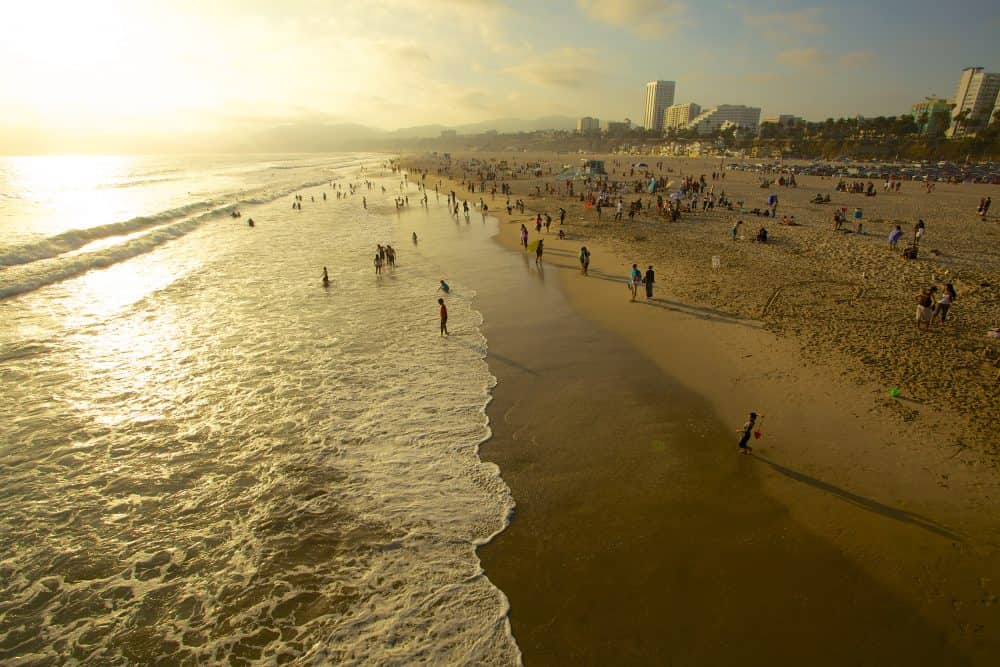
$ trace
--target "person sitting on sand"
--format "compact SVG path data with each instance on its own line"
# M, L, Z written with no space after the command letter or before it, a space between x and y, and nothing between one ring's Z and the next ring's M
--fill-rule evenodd
M558 236L559 240L564 240L565 238L565 232L563 229L559 229Z
M450 293L450 287L443 279L441 280L440 281L440 285L438 289L442 291L447 294L448 293Z
M766 228L761 227L758 232L756 238L757 242L766 244L768 241L768 233Z
M254 219L250 218L248 220L248 226L250 227L254 227L255 225Z

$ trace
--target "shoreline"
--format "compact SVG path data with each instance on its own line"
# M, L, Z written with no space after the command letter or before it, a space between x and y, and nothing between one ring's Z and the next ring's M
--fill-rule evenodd
M899 597L902 605L927 620L953 650L975 661L997 653L999 628L991 620L990 600L993 576L1000 573L995 552L997 525L987 517L995 506L995 481L960 456L942 457L933 435L895 448L880 445L913 437L912 424L899 421L881 405L876 391L836 372L831 364L803 358L792 342L738 316L674 299L661 299L660 308L628 303L625 291L609 280L582 279L575 259L580 240L557 241L554 231L546 237L546 264L556 267L560 285L574 309L597 327L628 343L630 349L688 391L707 399L715 422L738 427L749 404L768 416L752 465L765 496L778 503L791 522L842 553L854 567ZM523 519L517 483L507 476L525 446L496 432L485 454L499 464L520 505L510 532ZM623 277L626 263L602 244L586 240L594 255L590 272ZM500 213L498 242L517 253L516 225L528 217ZM504 568L504 542L513 541L506 532L482 551L484 565L494 581L492 569ZM518 643L525 630L518 621L525 603L498 581L512 603L511 620ZM488 357L502 393L506 374ZM948 415L925 410L922 419L947 420ZM702 350L702 355L664 353L669 350ZM498 423L504 414L491 411L491 423ZM523 655L530 661L533 650L522 644ZM656 331L657 344L653 346L649 331ZM924 583L913 589L913 578ZM977 511L985 516L972 520Z

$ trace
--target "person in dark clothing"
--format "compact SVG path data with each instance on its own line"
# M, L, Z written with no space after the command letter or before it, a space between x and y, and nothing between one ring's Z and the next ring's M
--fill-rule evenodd
M742 434L738 444L739 449L741 454L750 454L752 450L748 443L753 433L753 429L758 416L756 412L750 412L748 421L744 425L742 429L736 430Z
M644 281L647 301L653 297L653 285L655 281L655 274L652 266L649 266L644 276Z

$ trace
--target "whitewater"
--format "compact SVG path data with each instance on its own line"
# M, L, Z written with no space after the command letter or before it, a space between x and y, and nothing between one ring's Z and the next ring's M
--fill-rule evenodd
M507 598L484 575L475 550L507 525L515 504L495 465L481 462L477 449L491 434L485 412L495 380L489 372L474 286L454 279L449 300L451 339L437 336L437 282L446 271L441 250L457 243L443 205L420 210L420 245L410 242L411 224L392 204L395 196L419 197L416 188L385 169L382 155L343 154L330 156L42 157L0 159L0 392L0 661L30 664L230 663L235 664L517 664L521 658L509 630ZM397 248L398 267L377 277L371 264L377 243ZM329 270L330 288L320 284L323 266Z

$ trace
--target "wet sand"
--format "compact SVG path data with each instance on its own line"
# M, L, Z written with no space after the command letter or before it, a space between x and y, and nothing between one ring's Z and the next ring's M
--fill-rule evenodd
M763 460L736 454L734 433L717 419L709 405L675 383L613 335L572 312L564 301L536 293L552 287L539 285L522 290L515 302L480 294L490 346L489 362L499 381L489 410L494 436L482 449L484 458L497 462L519 506L512 525L479 553L486 573L510 599L512 628L527 665L592 664L965 664L960 654L912 608L857 567L833 544L814 535L762 489L757 472Z
M778 476L828 497L818 504L842 514L844 499L857 507L853 519L906 538L950 545L960 537L931 522L918 527L896 510L786 467L764 454L745 458L736 453L734 425L721 422L710 404L671 379L618 336L576 313L554 290L559 268L550 265L537 272L533 259L524 263L536 282L524 281L510 293L480 293L491 367L499 382L489 409L494 436L482 449L484 458L497 462L518 504L514 523L480 553L486 572L510 599L512 628L527 664L895 664L966 664L967 660L944 631L925 621L919 610L857 564L837 543L822 536L766 491L763 476Z
M527 216L503 216L498 239L521 269L477 284L490 350L488 360L499 381L489 411L494 437L482 447L482 457L497 462L518 504L514 524L479 552L487 574L512 602L511 624L527 664L785 664L993 664L1000 651L1000 612L994 591L999 580L994 480L959 456L944 457L934 432L915 439L913 426L890 418L871 391L834 368L803 359L794 344L735 314L660 293L653 303L629 303L621 281L628 263L598 244L589 279L576 271L576 241L558 242L552 229L542 270L516 246L516 228ZM768 414L753 457L736 454L736 432L749 408Z

